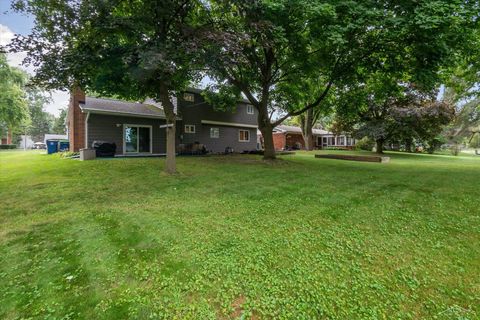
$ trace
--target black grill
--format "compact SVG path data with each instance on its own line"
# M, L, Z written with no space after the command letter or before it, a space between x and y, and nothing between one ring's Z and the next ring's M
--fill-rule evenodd
M95 149L97 158L98 157L112 157L115 155L116 149L116 144L111 142L103 141L93 141L92 146L93 149Z

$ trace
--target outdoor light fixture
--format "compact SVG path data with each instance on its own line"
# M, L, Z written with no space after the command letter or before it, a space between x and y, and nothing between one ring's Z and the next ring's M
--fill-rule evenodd
M116 124L116 127L121 127L123 125L121 124Z

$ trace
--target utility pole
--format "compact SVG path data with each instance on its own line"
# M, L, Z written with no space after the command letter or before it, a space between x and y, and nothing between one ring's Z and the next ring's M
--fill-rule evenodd
M24 136L24 151L26 151L27 135L27 127L25 127Z

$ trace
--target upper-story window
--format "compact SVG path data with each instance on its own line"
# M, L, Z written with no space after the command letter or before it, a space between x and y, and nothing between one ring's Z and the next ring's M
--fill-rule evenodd
M247 105L247 114L254 114L254 107L251 105Z
M239 141L242 142L249 142L250 140L250 134L249 130L239 130Z
M195 125L185 125L184 128L185 133L195 133Z
M184 97L183 95L184 100L190 102L194 102L194 94L190 93L184 93Z

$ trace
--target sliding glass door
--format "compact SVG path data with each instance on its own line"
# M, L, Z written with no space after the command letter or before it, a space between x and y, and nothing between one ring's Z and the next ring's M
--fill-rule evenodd
M125 153L151 153L151 132L152 128L151 126L133 125L124 125L124 147Z
M139 130L138 139L138 152L143 153L147 153L151 152L150 145L151 145L150 140L150 136L151 128L149 127L139 127L138 130Z

